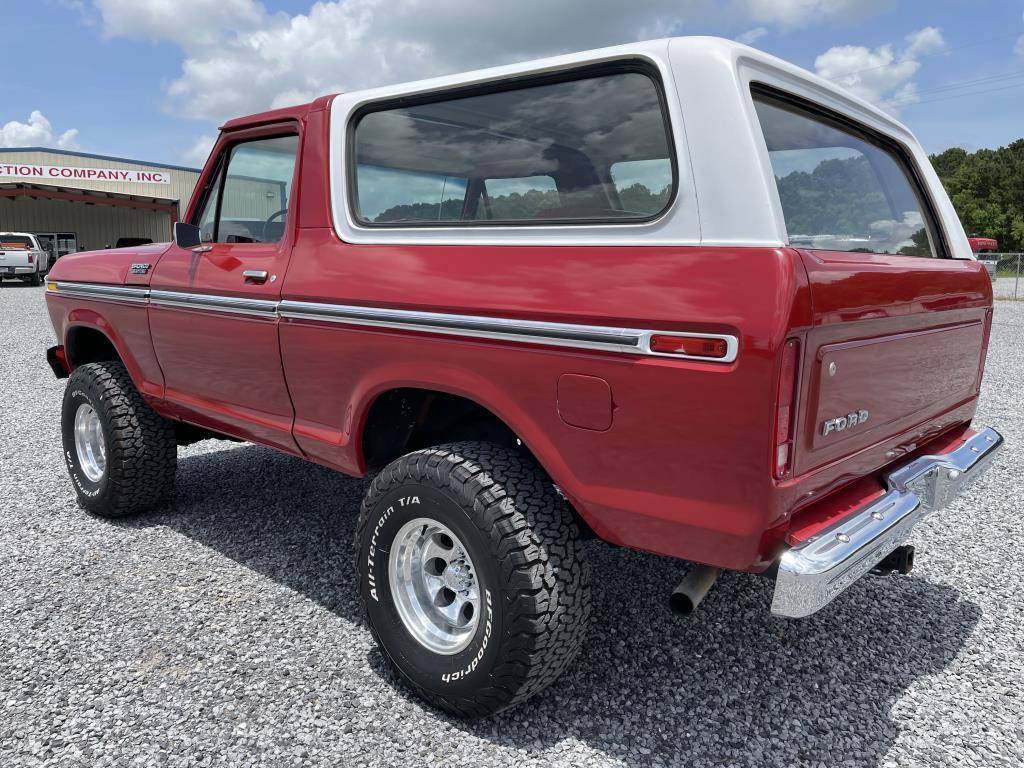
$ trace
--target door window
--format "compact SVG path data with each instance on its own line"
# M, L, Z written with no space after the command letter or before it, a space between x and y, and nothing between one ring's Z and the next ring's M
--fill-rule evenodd
M210 188L202 210L197 221L200 231L202 242L214 242L216 237L216 224L223 174L219 172Z
M923 200L904 160L895 150L855 128L765 94L755 93L754 102L769 155L791 245L813 249L932 257L937 255L936 241Z
M232 146L227 157L226 170L222 168L209 192L196 222L200 228L204 242L237 243L275 243L281 240L286 227L298 142L297 134L240 143Z

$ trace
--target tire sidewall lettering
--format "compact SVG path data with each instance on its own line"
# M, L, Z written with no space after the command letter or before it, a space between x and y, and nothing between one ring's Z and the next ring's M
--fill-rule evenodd
M107 490L109 471L97 482L90 481L81 470L74 441L74 421L78 408L84 403L90 405L100 417L103 431L109 447L110 440L101 398L94 396L87 388L76 386L66 391L62 419L62 437L64 458L69 474L77 492L84 502L97 501Z
M458 696L458 689L465 686L467 692L476 689L480 676L487 676L498 658L500 647L500 593L492 588L498 583L497 558L480 545L481 533L457 501L444 492L429 486L409 484L389 491L376 505L360 545L361 587L368 616L383 649L414 683L434 692ZM396 534L405 523L417 517L433 518L452 529L467 549L480 579L483 615L473 639L465 649L453 655L438 654L421 646L405 628L392 599L388 574L390 548ZM402 504L401 499L416 498L415 503Z
M445 673L441 675L442 682L447 683L459 680L469 675L476 669L488 646L493 627L493 609L491 593L489 589L484 589L485 603L485 621L484 632L479 649L470 664L463 670L453 673Z

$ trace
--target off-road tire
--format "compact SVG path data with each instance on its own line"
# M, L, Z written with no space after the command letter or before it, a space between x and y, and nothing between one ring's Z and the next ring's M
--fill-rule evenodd
M177 459L177 447L172 423L154 412L135 387L123 364L116 362L101 362L80 366L71 373L64 395L62 411L62 438L65 460L81 507L102 517L113 518L144 512L158 506L173 496ZM82 403L88 403L99 417L107 449L105 471L98 481L92 482L82 470L76 450L74 426L76 412Z
M411 452L388 465L373 481L363 501L355 540L361 599L371 631L384 656L407 684L430 704L459 717L484 717L514 706L549 686L574 659L586 635L590 610L589 573L574 516L542 469L524 454L492 443L462 442ZM434 518L453 531L465 545L475 566L486 608L467 648L451 656L437 653L420 644L403 624L392 598L388 575L389 550L400 527L418 517Z

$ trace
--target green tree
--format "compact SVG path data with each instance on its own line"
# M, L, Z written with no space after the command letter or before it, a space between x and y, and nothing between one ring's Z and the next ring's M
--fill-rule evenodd
M930 158L967 232L998 239L1001 251L1024 251L1024 139L1019 139L1006 146L995 149L983 149L970 153L960 148L951 148Z

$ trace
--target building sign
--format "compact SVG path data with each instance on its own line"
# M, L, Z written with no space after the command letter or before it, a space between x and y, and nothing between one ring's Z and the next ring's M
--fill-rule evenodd
M46 183L65 181L99 181L125 183L171 184L169 171L149 171L108 168L99 168L37 165L16 163L12 164L0 163L0 177L8 177L28 179Z

